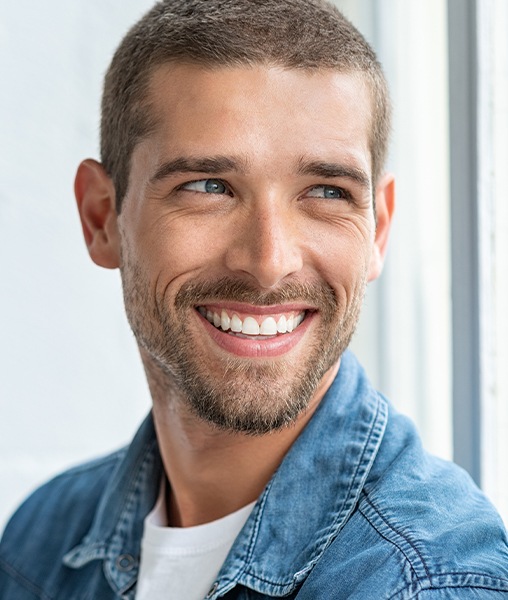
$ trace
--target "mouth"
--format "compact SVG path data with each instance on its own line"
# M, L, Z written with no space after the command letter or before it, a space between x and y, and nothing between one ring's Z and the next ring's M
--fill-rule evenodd
M234 336L249 339L270 339L274 337L291 333L301 325L305 318L308 311L304 310L285 312L275 312L271 314L248 314L237 311L221 308L209 306L198 306L197 309L200 314L217 329Z
M290 305L262 306L230 302L218 304L205 304L195 306L196 313L213 340L224 350L239 357L252 358L274 358L283 356L299 345L314 320L318 311L313 307L294 304Z

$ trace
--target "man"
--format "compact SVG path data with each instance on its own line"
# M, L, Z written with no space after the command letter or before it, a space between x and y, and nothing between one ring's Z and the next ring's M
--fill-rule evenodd
M75 190L86 242L92 259L102 267L121 269L127 316L139 346L153 401L153 410L127 449L62 474L36 492L18 511L6 529L0 553L2 599L138 599L373 598L500 598L508 595L508 544L502 522L482 494L459 468L424 454L412 425L371 388L356 360L345 352L356 324L366 284L381 273L394 205L394 179L383 170L389 132L389 99L381 68L363 37L333 8L320 0L170 0L157 4L123 39L106 76L102 108L101 163L86 159L78 169Z

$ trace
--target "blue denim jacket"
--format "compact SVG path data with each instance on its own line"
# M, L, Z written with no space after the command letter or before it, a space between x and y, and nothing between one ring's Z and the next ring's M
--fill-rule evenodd
M309 424L293 445L256 504L209 593L207 599L250 600L282 597L301 600L338 599L376 600L417 598L423 600L508 598L508 545L506 532L496 512L466 474L456 466L426 454L411 423L391 408L385 399L370 386L354 357L346 352L337 377ZM134 598L144 518L154 504L163 470L151 417L147 418L128 449L64 473L35 492L11 519L0 545L0 600L106 600Z

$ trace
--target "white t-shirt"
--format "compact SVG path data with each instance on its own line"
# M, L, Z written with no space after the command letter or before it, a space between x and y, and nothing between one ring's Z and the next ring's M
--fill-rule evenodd
M210 590L236 538L249 516L255 503L249 505L221 519L202 525L183 528L167 527L164 491L165 486L161 486L161 492L153 510L145 519L141 550L141 559L135 600L203 600Z

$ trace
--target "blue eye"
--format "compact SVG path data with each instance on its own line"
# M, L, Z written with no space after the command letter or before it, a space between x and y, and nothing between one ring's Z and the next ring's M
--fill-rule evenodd
M225 184L220 180L216 179L204 179L187 183L182 185L181 189L203 193L212 194L228 194L229 191Z
M346 192L341 188L333 186L329 186L319 185L321 186L316 186L307 192L306 196L311 197L329 199L346 199L347 197Z

